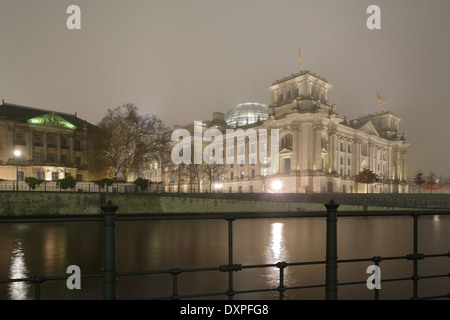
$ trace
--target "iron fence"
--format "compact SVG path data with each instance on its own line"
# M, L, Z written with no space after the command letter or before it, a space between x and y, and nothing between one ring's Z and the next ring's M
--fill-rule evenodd
M316 288L325 288L325 300L338 300L338 286L344 286L366 284L366 281L338 282L338 264L361 262L372 262L378 267L382 261L397 260L407 260L413 263L413 274L409 277L400 277L380 280L383 282L412 281L413 287L411 299L435 299L450 298L450 291L446 294L423 297L419 297L419 280L435 278L450 278L450 272L446 274L419 275L418 260L441 257L450 257L450 252L435 254L426 254L418 252L418 221L421 216L436 215L450 215L450 211L446 210L420 211L373 211L369 213L353 212L338 212L339 205L332 200L325 205L327 213L319 212L288 212L216 214L212 213L182 214L116 215L118 207L110 202L100 207L103 213L99 216L79 216L51 218L1 218L0 223L62 222L103 221L103 268L101 273L95 274L83 274L80 278L98 278L103 280L102 298L106 300L114 300L117 296L116 282L118 278L129 276L158 275L169 274L172 278L172 294L168 296L153 298L157 300L170 299L204 298L208 297L223 296L231 300L238 294L269 292L277 292L280 300L285 299L285 291ZM166 220L198 220L200 219L219 219L227 221L228 231L228 259L227 264L213 267L191 268L178 268L132 272L118 272L116 266L116 224L121 221ZM304 218L315 217L326 218L326 253L325 260L315 261L288 262L282 261L272 264L243 265L235 263L233 256L233 224L236 219L281 218ZM389 256L385 257L377 256L354 259L339 260L337 256L337 225L338 217L369 217L410 216L413 220L413 252L402 256ZM228 274L228 286L226 291L184 295L180 295L178 291L178 278L180 274L192 272L220 272ZM235 272L246 269L273 268L278 268L279 282L277 287L269 288L245 290L235 290L233 276ZM285 268L307 265L323 265L325 276L325 282L313 285L297 286L285 286L284 274ZM67 280L70 275L61 276L37 276L26 278L0 280L0 283L27 282L34 284L34 299L40 299L41 285L48 280ZM374 299L379 300L379 290L374 288Z

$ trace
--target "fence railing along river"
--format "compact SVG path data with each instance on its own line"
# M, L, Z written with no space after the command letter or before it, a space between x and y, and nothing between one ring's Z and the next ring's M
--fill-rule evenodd
M325 205L327 212L279 212L263 213L235 212L228 214L201 213L195 214L142 214L138 215L128 214L116 215L117 206L109 202L101 207L103 214L92 216L48 217L1 217L0 224L46 223L91 222L103 222L103 242L102 246L103 268L98 273L88 274L81 273L81 279L97 278L102 280L102 299L116 299L119 295L116 284L126 277L167 275L171 277L171 294L162 296L153 296L152 299L207 299L214 298L237 299L240 295L270 292L276 293L278 299L285 299L287 292L320 288L324 290L323 299L332 300L339 298L338 287L361 285L367 285L369 275L358 281L341 281L338 277L338 265L363 262L383 268L383 264L389 261L408 261L412 266L412 273L408 276L386 278L382 276L381 283L408 282L412 284L410 299L437 299L450 298L450 273L420 274L419 261L446 258L450 266L450 251L435 253L424 253L419 251L419 229L419 219L431 216L449 219L450 211L446 209L427 211L412 210L357 212L339 212L337 203L332 200ZM116 227L127 221L177 221L222 220L227 222L227 263L219 265L189 268L174 266L170 268L155 270L119 272L117 268L117 258ZM234 255L235 251L241 244L235 242L234 225L236 221L266 219L286 219L288 220L318 218L326 224L325 237L326 246L324 259L312 261L279 261L274 263L256 264L243 264L236 260ZM412 221L412 236L410 240L412 244L412 251L393 256L364 256L351 259L338 259L338 220L356 217L409 217ZM180 293L179 286L180 276L192 273L218 273L227 276L227 286L222 290L190 294ZM274 268L278 275L277 285L262 288L257 283L254 288L244 289L236 289L235 273L245 270ZM299 285L288 285L285 280L286 270L311 266L322 269L325 281L317 284ZM34 287L34 299L40 299L45 289L45 283L54 280L66 281L70 275L36 275L29 277L0 280L4 284L23 282L31 283ZM428 279L440 279L449 283L447 291L425 296L418 295L421 282ZM375 288L373 292L373 299L380 299L380 290ZM449 241L445 245L450 245Z

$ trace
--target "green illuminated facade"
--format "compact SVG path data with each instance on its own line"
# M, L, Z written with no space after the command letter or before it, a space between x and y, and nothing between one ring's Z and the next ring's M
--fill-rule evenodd
M94 133L96 127L81 119L75 114L64 113L11 104L3 102L0 106L0 179L9 180L22 180L26 177L33 177L43 180L49 181L61 179L68 176L72 176L78 180L89 180L91 175L88 163L88 153L91 147L88 143L90 135Z

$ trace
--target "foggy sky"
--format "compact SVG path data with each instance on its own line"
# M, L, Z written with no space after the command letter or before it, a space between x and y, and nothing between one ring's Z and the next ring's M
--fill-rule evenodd
M450 100L450 39L450 0L397 0L393 1L331 0L221 0L89 0L42 0L36 1L0 0L0 99L17 104L72 113L94 124L99 122L108 109L127 103L135 103L143 114L156 114L168 125L185 125L197 120L210 120L214 111L226 112L237 104L245 102L271 103L268 87L275 81L299 71L298 50L302 52L303 68L326 78L333 87L330 91L330 101L336 103L339 117L350 119L366 114L389 110L401 117L400 130L411 144L408 154L408 176L412 178L419 169L428 174L432 169L436 174L448 175ZM81 7L81 30L67 30L67 7L73 3ZM367 7L373 4L381 7L381 30L370 30L366 27ZM381 109L376 103L377 92L388 102Z

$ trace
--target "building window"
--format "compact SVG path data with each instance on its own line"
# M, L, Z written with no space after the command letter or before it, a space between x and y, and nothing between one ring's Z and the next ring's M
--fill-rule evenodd
M251 178L254 179L255 177L255 170L251 170Z
M348 159L347 164L350 165L351 165L351 161L352 160Z
M41 153L35 152L33 154L33 162L41 162Z
M68 156L66 155L61 155L61 162L63 163L67 163L68 161Z
M23 171L19 171L17 172L18 178L19 181L23 181L24 179L24 173Z
M291 160L289 157L288 159L284 159L284 172L290 172L291 168Z
M47 161L50 162L55 162L55 154L48 153L50 154L47 155Z
M241 193L242 193L242 186L239 186L238 188L238 192Z
M343 169L341 167L340 171L340 175L342 178L343 174Z
M75 140L74 149L74 150L81 151L81 141L79 140Z
M366 143L362 143L361 148L361 155L366 156L368 156L368 144Z
M16 145L25 145L24 136L23 138L23 133L16 133L15 142Z
M240 178L243 179L244 179L244 171L241 171Z
M343 152L344 152L344 150L343 143L340 143L340 151Z
M351 153L351 148L350 143L347 148L348 149L347 152L350 153Z
M33 143L36 144L40 144L42 143L41 136L42 135L36 134L34 135L33 136Z
M76 177L77 182L78 181L82 181L83 180L82 175L83 174L77 174Z
M47 138L47 142L48 146L55 146L55 143L54 136L48 136Z
M59 173L57 172L52 172L52 181L57 181L59 178Z
M340 164L343 165L343 157L340 157Z
M43 171L38 171L37 174L37 179L44 180L45 180L45 172Z
M292 150L292 135L290 134L286 134L281 140L281 149L287 148L286 149Z
M81 158L79 157L75 157L75 164L77 168L81 167Z
M67 140L66 138L61 138L61 148L66 149L68 149Z
M234 178L234 172L231 172L230 175L230 180L232 181Z

